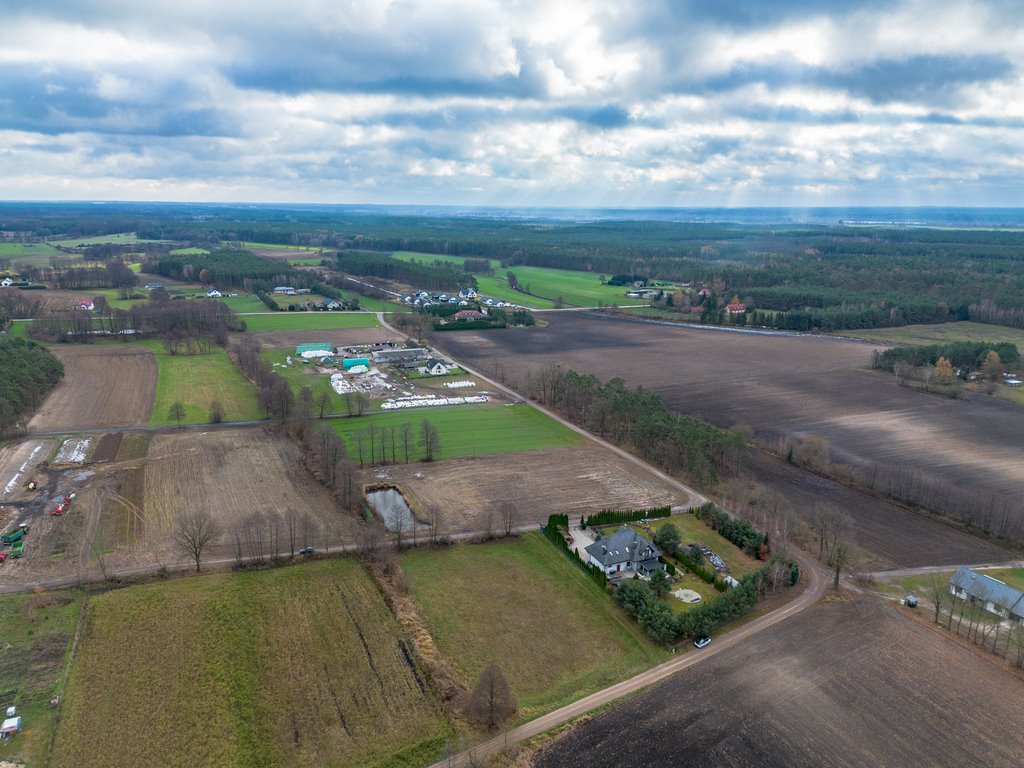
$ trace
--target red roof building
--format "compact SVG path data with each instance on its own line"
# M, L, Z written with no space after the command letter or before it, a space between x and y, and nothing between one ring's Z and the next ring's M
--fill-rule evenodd
M743 303L732 303L727 305L727 312L730 314L742 314L746 312L746 305Z
M485 318L484 314L475 310L461 310L452 316L454 320L475 320Z

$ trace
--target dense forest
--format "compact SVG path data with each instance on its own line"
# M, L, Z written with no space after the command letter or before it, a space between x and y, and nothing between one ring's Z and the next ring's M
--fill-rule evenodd
M737 475L742 467L747 444L742 435L724 431L699 419L671 414L658 394L640 387L630 391L618 377L603 384L593 375L585 375L555 367L547 367L527 377L523 388L528 396L549 407L592 432L619 444L631 446L645 459L670 472L683 475L696 485L709 488L723 478Z
M42 346L31 341L2 337L0 341L0 435L8 435L17 431L28 417L39 407L47 395L65 374L62 363Z

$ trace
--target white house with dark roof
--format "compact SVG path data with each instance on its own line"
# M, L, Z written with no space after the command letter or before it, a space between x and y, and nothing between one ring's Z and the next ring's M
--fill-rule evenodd
M656 570L665 568L657 559L662 555L660 550L635 531L624 524L620 529L610 536L603 538L586 547L589 565L597 566L609 575L620 573L636 573L642 577L648 577Z
M435 376L447 375L451 367L443 360L436 358L428 358L421 370L423 373Z
M985 574L976 572L966 567L960 567L950 579L950 591L953 596L981 606L987 611L1018 624L1024 624L1024 592L1014 588L999 580Z

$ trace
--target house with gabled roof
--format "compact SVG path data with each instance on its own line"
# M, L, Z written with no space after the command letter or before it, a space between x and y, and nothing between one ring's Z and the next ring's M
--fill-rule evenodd
M613 534L597 541L587 547L588 564L601 568L603 572L609 575L621 573L635 573L643 577L648 577L656 570L664 570L664 565L657 559L662 555L661 551L633 529L623 525Z
M1024 592L1008 585L1004 582L966 567L960 567L949 580L951 594L955 597L981 606L987 611L1018 624L1024 624Z

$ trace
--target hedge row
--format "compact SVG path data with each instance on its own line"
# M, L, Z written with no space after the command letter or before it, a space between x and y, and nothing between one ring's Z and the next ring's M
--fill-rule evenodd
M731 517L711 501L696 510L698 518L749 555L758 559L763 559L767 553L768 538L766 534L759 531L747 519Z
M561 551L585 573L602 589L606 589L608 581L607 575L598 567L590 565L583 561L576 552L569 547L558 528L568 528L568 515L563 515L554 514L549 516L547 525L541 527L541 532L553 545Z
M582 527L626 523L646 519L670 517L671 513L670 506L663 507L623 511L605 510L584 519Z

